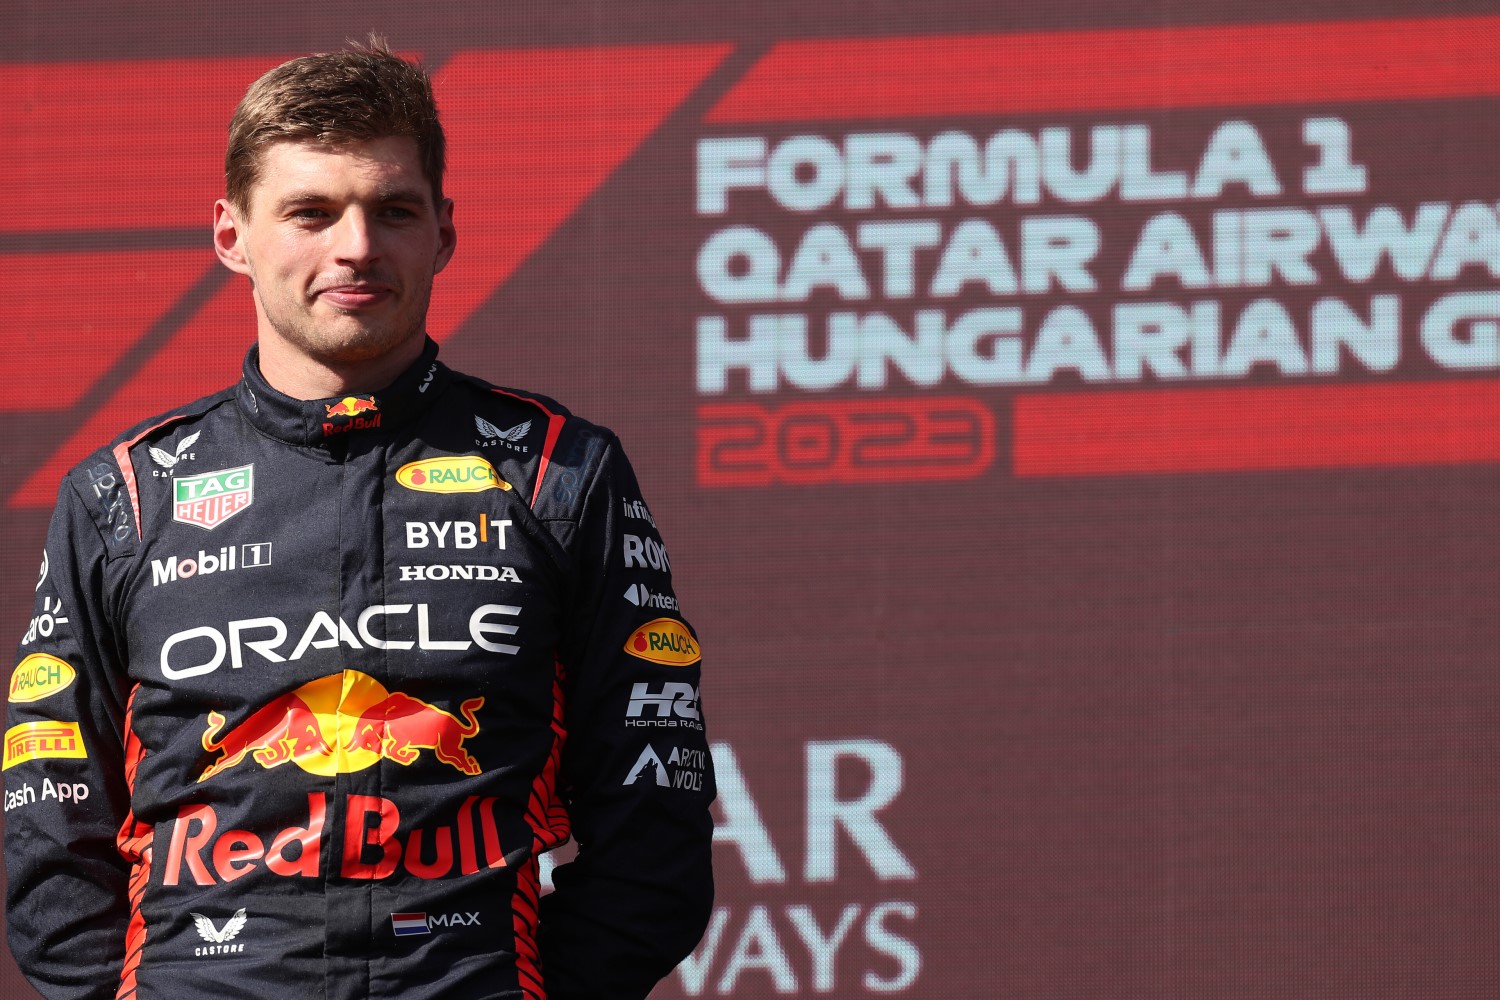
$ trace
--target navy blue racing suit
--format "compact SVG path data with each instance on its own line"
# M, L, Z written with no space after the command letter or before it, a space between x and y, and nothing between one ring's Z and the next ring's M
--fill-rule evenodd
M642 998L696 943L711 910L712 770L700 711L698 638L679 613L663 541L616 438L544 397L494 387L445 368L430 340L422 359L382 393L302 402L277 393L261 378L253 349L237 386L145 422L88 458L65 478L48 534L33 619L9 685L4 753L8 932L19 965L47 998L523 998ZM578 859L556 869L554 893L540 894L537 857L573 837Z

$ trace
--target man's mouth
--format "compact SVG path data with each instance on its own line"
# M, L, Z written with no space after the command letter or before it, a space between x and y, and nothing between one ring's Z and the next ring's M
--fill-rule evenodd
M381 304L395 294L389 286L378 284L353 283L329 287L316 292L317 297L340 309L349 310L360 310Z

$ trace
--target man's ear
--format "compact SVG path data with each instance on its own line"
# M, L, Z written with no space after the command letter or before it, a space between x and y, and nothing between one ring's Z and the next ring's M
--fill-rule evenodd
M456 231L453 221L453 199L445 198L437 207L437 217L439 228L439 246L434 268L434 274L443 270L451 259L456 245Z
M250 275L250 264L243 246L243 232L238 219L238 211L226 199L220 199L214 204L213 238L215 252L220 262L236 273Z

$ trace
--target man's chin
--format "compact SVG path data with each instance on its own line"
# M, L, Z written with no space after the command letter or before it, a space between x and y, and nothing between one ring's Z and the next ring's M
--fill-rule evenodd
M389 355L414 340L422 339L422 328L398 330L387 323L377 323L354 317L341 317L338 322L323 324L313 331L278 331L279 338L294 351L322 364L333 367L368 362Z

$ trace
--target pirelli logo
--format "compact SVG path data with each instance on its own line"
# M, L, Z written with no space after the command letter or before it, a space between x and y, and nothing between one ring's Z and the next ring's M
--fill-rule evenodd
M7 729L5 739L2 770L33 759L56 758L87 758L78 724L70 722L41 721L20 724Z

